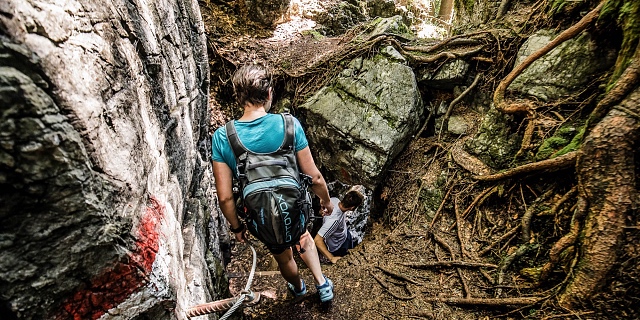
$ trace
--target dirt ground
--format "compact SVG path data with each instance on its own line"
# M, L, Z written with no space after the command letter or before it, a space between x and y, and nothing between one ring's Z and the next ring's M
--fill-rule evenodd
M531 248L515 266L504 270L500 269L501 260L522 248L519 233L508 234L520 221L528 206L543 193L550 192L550 202L554 202L569 190L562 186L551 188L540 179L499 184L477 184L460 173L460 164L468 170L476 170L472 160L466 166L455 160L457 141L438 141L433 137L419 137L414 139L390 170L390 175L375 200L383 203L381 212L374 212L364 241L336 264L323 260L323 271L335 284L335 298L331 304L321 304L315 290L311 274L299 257L296 258L309 293L301 299L294 300L269 253L256 241L257 271L271 273L256 276L250 289L260 293L260 301L237 312L245 319L520 319L602 319L603 313L590 310L574 311L560 309L550 297L555 288L537 284L525 271L528 266L541 265L548 259L548 249L566 232L570 215L565 214L574 203L567 203L555 216L539 218L533 236L540 246ZM280 25L275 30L240 24L229 10L202 0L211 56L211 128L216 129L235 115L227 82L233 66L252 61L278 67L294 74L336 50L351 36L321 38L299 29L309 29L308 20L295 18ZM252 260L251 252L245 245L235 244L232 250L232 261L227 267L231 293L235 296L245 287ZM429 200L428 186L439 180L444 180L441 190L448 190L437 212L425 209L423 204ZM574 179L570 174L561 173L547 180L557 181ZM479 114L468 109L464 117L477 118ZM551 275L560 283L565 274ZM447 265L451 261L461 262L456 265ZM617 300L626 295L610 297ZM630 266L638 259L635 255Z
M533 285L517 275L509 275L510 279L500 286L495 286L496 270L499 255L477 258L477 252L490 241L491 234L474 229L474 221L463 220L463 236L466 256L462 257L456 228L448 230L455 220L450 213L450 206L442 210L432 227L433 214L420 209L416 196L419 192L421 178L429 179L430 167L443 165L446 161L436 164L425 152L437 152L437 148L432 147L433 139L422 138L414 141L404 153L401 161L394 166L392 175L386 185L391 189L386 211L391 224L383 223L384 217L373 219L364 241L336 264L323 263L323 272L335 283L335 297L333 303L326 305L321 304L313 286L308 287L309 292L302 300L295 300L286 288L286 282L279 275L257 276L252 285L252 290L262 293L261 302L243 310L245 319L465 319L526 318L531 308L517 310L519 306L456 306L434 300L441 298L479 298L540 296L539 289L532 289ZM234 249L234 261L227 267L230 272L249 273L251 266L251 252L243 245L236 245ZM276 263L261 246L257 244L258 256L257 271L277 271ZM470 266L454 267L450 266L415 268L408 264L426 264L451 260L482 263L484 267ZM496 222L506 216L497 212L486 216L503 230L514 225L518 219ZM237 294L245 287L247 277L231 279L231 294ZM308 285L314 283L310 272L297 257L303 278ZM536 318L543 318L539 313Z

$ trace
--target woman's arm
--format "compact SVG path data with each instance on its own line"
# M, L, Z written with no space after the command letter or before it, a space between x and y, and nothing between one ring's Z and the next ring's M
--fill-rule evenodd
M315 164L309 147L308 146L296 153L298 164L302 172L303 173L312 177L312 190L320 199L320 203L322 210L322 215L330 215L333 211L333 205L331 202L327 186L323 176Z
M236 214L235 203L232 186L233 180L232 171L226 163L212 161L215 180L216 191L220 207L224 216L229 222L232 229L236 229L240 227L242 223ZM236 238L239 242L243 242L246 237L246 231L242 230L241 232L235 233Z

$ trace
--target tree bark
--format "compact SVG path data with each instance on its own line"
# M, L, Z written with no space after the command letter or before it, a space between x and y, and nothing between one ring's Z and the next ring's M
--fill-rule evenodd
M442 0L440 6L440 8L438 14L438 18L444 21L450 22L449 21L451 18L453 10L454 4L454 0Z
M638 194L636 188L634 159L637 141L640 130L640 88L636 87L632 93L618 105L613 108L585 139L576 165L579 179L579 196L587 200L588 205L585 225L579 240L579 257L574 276L559 299L562 305L569 308L576 306L590 298L605 284L607 275L618 258L618 252L622 243L626 217L633 213Z

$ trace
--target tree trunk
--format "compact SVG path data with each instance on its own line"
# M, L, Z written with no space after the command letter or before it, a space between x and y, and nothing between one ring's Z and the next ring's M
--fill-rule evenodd
M448 22L451 18L453 10L454 4L454 0L442 0L440 6L440 8L438 14L438 18L444 21Z
M578 263L576 266L575 275L560 298L561 305L572 307L590 298L605 284L606 276L611 270L617 258L623 239L623 233L627 216L633 213L638 194L636 188L634 159L637 141L640 130L640 88L636 87L632 93L617 106L613 108L585 139L577 164L577 171L579 178L580 197L586 199L588 204L587 215L580 239Z

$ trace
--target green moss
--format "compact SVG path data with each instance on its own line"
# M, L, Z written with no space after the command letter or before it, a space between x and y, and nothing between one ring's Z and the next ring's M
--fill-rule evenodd
M623 32L623 41L616 62L614 71L607 86L607 91L611 89L624 71L629 65L637 47L640 41L640 1L634 0L609 0L603 8L600 19L615 19Z
M556 14L561 13L567 3L567 1L563 0L554 0L551 4L551 13L555 15Z
M317 31L315 30L305 30L300 33L303 35L309 35L313 36L314 39L318 41L324 39L325 37Z
M536 154L535 159L539 161L559 156L578 149L581 143L585 128L584 124L580 128L576 128L575 124L567 124L558 129L553 136L543 141Z
M578 132L573 138L569 144L559 151L552 155L552 157L557 157L579 149L581 145L584 135L586 129L586 125L583 125Z
M427 215L431 216L435 214L435 212L440 205L442 201L444 195L442 189L429 189L423 188L420 193L420 199L425 210Z
M547 159L554 153L561 148L567 145L569 141L562 137L558 137L554 136L545 140L541 146L536 154L536 160L540 160Z
M475 0L456 0L456 8L460 9L464 9L467 13L471 13L475 5Z

